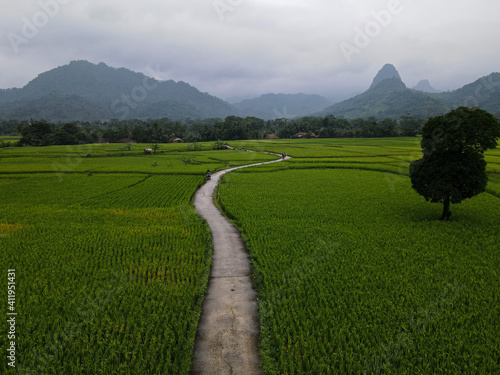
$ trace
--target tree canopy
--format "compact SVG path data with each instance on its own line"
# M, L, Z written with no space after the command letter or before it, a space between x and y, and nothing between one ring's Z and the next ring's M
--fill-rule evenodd
M141 120L123 120L115 119L105 122L96 121L91 122L49 123L45 120L17 121L11 121L0 122L0 134L14 134L21 135L20 145L39 146L91 143L102 141L113 143L125 139L131 139L139 143L150 143L155 142L164 143L175 137L181 138L187 142L200 142L204 141L257 139L268 134L274 134L281 138L288 138L299 132L303 132L310 136L314 133L321 138L345 138L359 137L363 138L405 136L416 136L420 131L424 122L405 115L398 120L390 119L378 120L374 118L347 120L330 115L325 117L318 117L308 116L295 119L285 119L265 120L255 117L247 117L229 116L224 119L217 118L200 120L174 121L168 118Z
M431 118L425 125L422 130L422 141L421 145L424 153L430 153L435 149L444 151L453 150L464 152L468 150L480 153L484 153L488 149L492 149L496 147L500 132L497 119L491 114L483 110L476 108L460 107L444 115Z
M410 176L414 190L432 203L443 203L443 212L441 220L449 220L451 215L450 208L450 203L458 203L485 191L487 182L486 165L483 154L486 150L495 148L500 137L500 124L494 116L483 110L475 108L460 107L444 115L429 119L422 129L422 137L421 146L424 154L422 158L410 164Z

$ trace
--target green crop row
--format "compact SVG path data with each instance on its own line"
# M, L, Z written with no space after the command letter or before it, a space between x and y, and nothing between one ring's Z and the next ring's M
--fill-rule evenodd
M417 138L393 139L290 140L234 142L233 146L293 155L292 161L246 169L226 175L220 188L221 203L241 227L255 266L262 321L262 352L267 373L494 373L499 366L498 321L498 228L498 199L486 194L453 208L453 222L437 223L440 207L427 203L411 190L406 174L408 163L420 155ZM133 145L131 151L111 145L0 148L0 268L17 270L16 302L19 313L16 342L19 367L10 373L39 374L186 374L189 370L195 334L211 262L211 241L208 229L189 202L208 169L214 170L277 158L260 153L228 150L186 152L186 145L163 145L158 155L146 155L141 148L152 145ZM489 192L499 196L498 164L499 150L488 152ZM6 347L7 335L0 334L0 347ZM6 304L0 304L0 315L6 316ZM380 170L385 173L367 172L358 169ZM4 356L0 368L7 369Z
M224 177L219 189L221 205L242 231L254 266L261 318L261 351L266 374L364 374L496 373L500 365L500 344L498 340L500 305L498 298L500 257L498 250L500 207L498 199L486 193L452 208L453 222L438 222L441 207L426 202L411 189L409 178L400 175L396 181L389 180L384 172L333 169L315 170L288 170L266 173L233 173Z
M133 145L131 150L117 150L125 145L85 145L71 146L0 148L0 270L16 269L16 294L17 323L16 344L17 368L6 373L40 374L187 374L190 368L196 330L210 271L212 242L208 226L197 214L191 202L192 196L205 180L204 172L253 162L273 160L275 156L231 150L186 152L186 145L163 145L158 155L146 155L140 148L147 145ZM7 335L1 333L0 347L6 348ZM0 314L5 317L7 304L0 304ZM0 362L1 371L7 368L5 355Z
M172 152L154 155L147 155L143 153L138 155L129 154L109 156L87 157L81 153L73 154L53 154L49 148L36 148L37 154L28 156L8 155L0 149L0 173L56 173L60 176L73 173L136 173L159 174L194 174L203 175L209 169L213 171L256 162L274 160L277 156L239 151L226 150L220 151ZM20 148L21 151L29 151L35 148Z
M385 138L381 139L316 139L282 140L240 141L230 143L233 147L248 148L263 151L285 152L294 158L278 166L272 166L266 165L246 170L245 173L252 173L256 170L263 171L273 171L277 169L309 169L326 168L372 170L394 175L385 176L390 180L399 180L401 176L407 176L409 172L409 166L412 161L419 159L422 155L418 138ZM500 198L500 184L498 180L500 173L500 147L493 150L489 150L485 155L489 180L487 191Z
M1 250L0 269L16 269L16 292L17 330L16 345L17 367L6 374L188 374L197 326L211 265L211 237L208 228L190 204L191 197L204 178L199 176L94 175L47 175L9 175L0 179L0 244ZM7 335L1 334L0 347L6 348ZM6 316L6 304L0 304L0 315ZM2 369L8 369L5 355L0 364Z

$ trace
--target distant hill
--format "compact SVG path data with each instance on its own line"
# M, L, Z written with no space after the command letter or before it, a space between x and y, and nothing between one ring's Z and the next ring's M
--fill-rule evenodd
M253 116L264 119L289 118L302 117L321 110L332 104L329 100L319 95L297 94L265 94L258 98L245 100L232 105L241 111L244 116Z
M432 95L432 97L443 101L449 106L453 108L460 106L478 107L487 111L495 115L500 118L500 73L494 73L481 78L474 82L454 91Z
M403 115L409 114L417 118L425 119L446 113L460 106L475 106L488 111L500 118L500 73L494 73L475 82L452 92L440 93L431 93L432 87L428 81L424 81L413 90L406 87L394 66L387 64L381 70L374 79L372 84L366 92L344 101L331 106L316 114L320 116L333 115L350 119L374 117L378 119L389 118L398 118Z
M41 74L22 88L0 89L0 120L11 119L44 119L48 121L87 121L116 119L152 119L168 117L173 120L223 118L232 115L245 117L250 116L267 119L300 117L313 114L319 116L333 115L350 119L374 117L378 119L395 118L408 114L423 119L443 114L459 106L475 106L488 111L500 118L500 73L493 73L461 88L450 92L432 93L433 88L428 81L422 81L413 90L406 87L394 65L386 64L376 75L370 87L366 92L333 105L324 97L317 95L295 94L267 94L258 98L246 100L232 105L218 98L202 92L185 82L159 81L124 68L112 68L103 63L95 64L85 61L74 61L68 64Z
M395 67L391 64L387 64L382 67L382 68L377 74L374 79L369 89L373 89L385 80L390 79L395 79L395 81L393 82L399 81L403 83L399 74L399 73Z
M429 81L430 80L422 80L412 89L419 91L429 93L439 93L439 91L432 87Z
M21 89L0 90L0 118L9 119L44 119L48 121L90 120L108 120L112 118L137 118L142 119L167 117L173 120L225 117L231 115L239 115L239 111L225 101L200 91L184 82L160 81L123 68L112 68L103 63L96 65L86 61L74 61L69 64L41 74Z
M447 112L449 108L445 103L424 93L408 89L401 79L399 74L394 66L386 64L374 79L372 84L366 92L344 101L333 105L318 113L318 115L324 116L332 114L338 117L342 117L350 119L357 118L365 118L374 117L378 119L391 118L398 118L404 115L410 114L415 117L424 119Z

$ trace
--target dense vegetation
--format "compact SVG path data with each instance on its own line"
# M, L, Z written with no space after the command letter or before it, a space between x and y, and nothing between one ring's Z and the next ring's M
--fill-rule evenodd
M273 166L265 166L254 167L250 170L303 169L330 168L373 170L383 172L388 184L395 185L406 183L409 172L410 163L422 157L421 144L421 138L398 138L394 139L380 138L378 139L328 139L324 140L312 139L306 139L298 141L285 139L271 141L261 140L229 142L233 146L239 148L278 153L286 152L294 158L289 161ZM488 177L487 192L500 198L500 150L496 149L485 152L486 170Z
M7 133L17 133L21 135L20 145L38 146L59 145L73 145L98 142L126 142L133 141L141 143L151 143L155 142L166 143L172 138L177 137L187 142L226 140L257 139L268 134L276 134L282 138L288 138L302 131L304 138L318 137L328 138L416 136L424 122L415 119L410 116L403 116L398 121L390 119L379 121L373 118L367 120L361 119L350 120L338 119L333 116L322 117L307 117L291 120L285 118L265 121L254 117L243 118L234 116L230 116L224 120L216 119L200 121L181 122L168 119L142 121L138 120L114 120L109 122L52 124L45 121L15 122L15 132L7 121L0 129L11 129Z
M436 203L443 203L443 212L441 220L449 220L451 215L450 204L458 203L485 191L487 183L486 164L484 157L484 151L496 148L500 135L500 122L493 116L484 110L460 107L443 116L438 116L429 120L423 128L422 143L423 157L410 165L410 176L413 188L427 200Z
M363 140L252 142L231 144L263 150L283 150L295 157L291 161L268 166L250 168L224 176L218 192L221 205L242 231L255 269L255 281L258 292L262 327L261 352L267 374L374 374L495 373L500 362L500 347L497 339L499 306L497 292L500 285L497 275L500 259L498 248L500 209L497 197L487 194L457 206L451 223L435 221L440 207L429 206L413 189L407 176L409 160L420 156L418 141ZM500 174L500 155L498 151L487 152L488 170L492 176ZM490 189L498 191L498 180L490 179Z

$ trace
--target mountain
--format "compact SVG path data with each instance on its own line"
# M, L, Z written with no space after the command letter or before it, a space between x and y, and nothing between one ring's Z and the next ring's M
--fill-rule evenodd
M264 119L289 118L302 117L321 110L332 104L330 101L322 96L318 95L296 94L266 94L254 99L248 99L232 105L236 108L245 116L253 116Z
M392 64L387 64L383 66L383 67L378 73L375 77L370 87L370 89L374 88L378 85L383 81L387 79L395 79L402 82L401 78L398 71L397 70Z
M432 87L427 81L423 81L412 90L406 87L394 65L386 64L376 75L370 87L366 92L333 105L324 97L317 95L295 94L268 94L232 105L216 97L203 93L186 82L160 81L123 68L112 68L103 63L95 64L85 61L74 61L68 64L41 74L22 88L0 89L0 119L44 119L48 121L86 121L135 118L140 119L169 118L173 120L217 118L224 118L231 115L242 116L253 116L265 119L298 117L313 114L320 116L332 115L348 118L396 118L408 114L424 119L445 113L459 106L475 106L488 111L500 118L500 73L493 73L461 88L450 92L438 93L429 92Z
M190 118L224 118L230 115L239 115L239 111L225 101L200 91L184 82L160 81L124 68L112 68L103 63L95 64L85 61L74 61L69 64L41 74L21 89L0 90L0 118L9 119L44 119L50 121L60 121L79 120L83 121L136 118L140 119L168 117L173 120L180 120Z
M431 95L434 97L442 101L452 108L460 106L478 107L491 113L500 118L500 73L494 73L481 78L470 84L468 84L459 89L449 92Z
M433 88L428 80L422 80L412 89L419 91L429 93L439 93L439 91Z
M344 101L333 105L318 113L317 115L324 116L333 114L338 117L352 118L365 118L374 117L378 119L391 118L398 118L404 115L410 114L415 117L424 119L445 113L450 109L448 105L440 99L432 97L425 93L409 89L404 84L396 68L392 65L386 64L378 73L374 79L371 86L366 92Z

